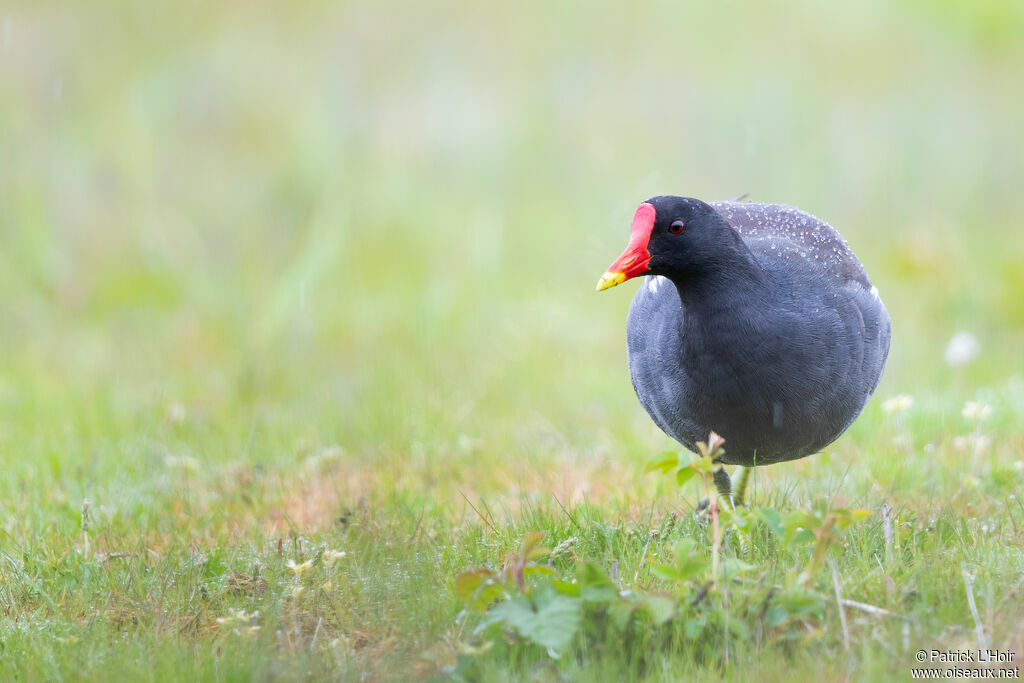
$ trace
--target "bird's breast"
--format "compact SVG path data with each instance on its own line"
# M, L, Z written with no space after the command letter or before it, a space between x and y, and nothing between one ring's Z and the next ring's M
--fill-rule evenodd
M863 406L863 323L858 313L837 310L850 302L804 301L804 310L780 307L748 306L739 300L709 321L698 311L684 309L674 285L663 277L649 277L634 297L627 322L627 343L630 374L639 400L658 427L690 449L713 429L726 438L726 461L749 465L754 459L762 464L801 457L822 448L841 434Z

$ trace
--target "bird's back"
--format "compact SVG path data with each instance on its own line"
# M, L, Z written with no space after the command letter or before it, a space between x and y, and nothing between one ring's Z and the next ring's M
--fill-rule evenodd
M830 225L799 209L785 205L749 202L723 201L710 204L743 238L758 257L762 256L754 246L761 241L767 243L784 241L803 252L813 261L823 267L823 275L837 284L859 283L867 290L871 290L871 284L862 265L853 253L845 239Z

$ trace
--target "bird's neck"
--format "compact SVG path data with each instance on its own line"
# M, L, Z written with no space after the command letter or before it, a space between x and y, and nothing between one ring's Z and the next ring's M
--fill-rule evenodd
M768 277L761 266L743 244L727 257L700 272L676 276L669 275L669 279L675 284L688 318L698 317L710 319L725 314L734 314L737 308L754 307L764 307L770 304Z

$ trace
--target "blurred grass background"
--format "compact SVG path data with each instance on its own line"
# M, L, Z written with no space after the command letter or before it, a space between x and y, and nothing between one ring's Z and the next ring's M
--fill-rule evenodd
M342 507L404 495L473 517L457 491L511 498L555 490L575 501L644 506L654 485L639 475L639 464L672 443L652 426L632 394L625 362L624 323L631 287L595 295L594 282L625 244L632 211L652 194L682 194L710 200L742 196L800 206L837 226L860 257L893 315L895 340L879 394L911 393L922 413L912 419L914 445L896 466L875 440L893 432L876 403L825 460L825 477L851 476L855 495L930 482L920 493L957 491L961 481L932 468L927 445L965 428L959 407L974 397L994 404L995 449L1005 465L1020 457L1024 416L1024 166L1020 77L1024 56L1024 6L1014 0L796 3L416 3L7 2L0 10L0 465L0 540L10 546L77 537L84 497L111 534L185 543L232 529L275 529L285 509L295 532L328 525ZM958 329L976 335L982 353L963 368L944 364L944 345ZM314 494L287 478L313 459L332 489ZM175 463L212 482L238 476L237 490L183 488ZM252 498L232 508L254 467L267 478ZM809 460L764 477L813 476Z

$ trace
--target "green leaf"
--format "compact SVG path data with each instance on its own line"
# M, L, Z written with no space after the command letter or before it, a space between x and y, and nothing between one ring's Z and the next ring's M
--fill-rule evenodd
M811 613L821 608L822 602L822 598L814 594L797 591L789 591L775 597L776 604L793 616L803 616Z
M809 511L805 510L795 510L788 513L785 517L784 524L787 530L793 530L799 527L812 530L820 527L822 520L820 517Z
M771 533L780 538L785 537L785 530L783 526L782 516L778 511L768 508L762 508L757 511L757 515L767 526Z
M455 578L455 588L456 594L468 609L479 612L485 612L494 601L504 600L509 595L503 586L495 580L493 574L488 570L482 569L474 571L461 573Z
M493 581L489 581L478 591L474 600L466 606L477 612L485 612L493 603L504 600L508 597L508 593L502 585Z
M675 566L669 565L663 565L659 564L652 567L652 573L656 576L667 581L671 581L673 582L682 580Z
M694 578L706 572L709 566L709 561L698 548L694 539L684 539L677 545L676 552L677 559L676 570L678 580L686 581Z
M850 513L856 521L860 522L872 516L874 511L862 509L854 509Z
M456 595L464 603L469 603L476 592L485 581L493 576L492 571L485 569L464 572L457 575L454 582Z
M626 599L620 599L612 604L609 609L609 615L613 624L617 631L622 632L626 630L632 620L635 605Z
M813 531L805 528L796 531L790 541L790 544L797 545L813 541L815 537Z
M615 587L610 578L600 566L593 562L588 561L582 563L577 570L577 581L583 586L604 586Z
M610 586L586 586L581 589L580 598L586 602L597 603L610 603L618 597L618 591L614 588Z
M726 577L733 577L755 568L755 565L749 564L736 558L726 558L723 563L724 573Z
M684 624L684 632L687 638L692 639L696 639L704 629L705 623L705 619L702 617L698 619L692 618L687 620Z
M772 627L777 627L784 623L788 617L788 613L781 605L773 604L768 609L765 616L767 623Z
M692 478L697 474L697 470L689 466L678 469L676 474L677 486L683 486Z
M661 625L668 621L675 614L676 606L676 601L672 597L654 594L650 594L644 598L644 602L651 612L653 619L655 625Z
M572 583L560 580L555 580L551 582L552 587L560 593L575 598L579 598L581 594L581 586L577 583Z
M568 646L579 629L582 613L580 601L559 593L548 587L538 590L533 602L522 596L518 596L497 606L492 611L493 615L515 630L522 637L540 646L557 651L563 650Z
M744 533L749 533L748 527L751 521L755 516L754 511L744 507L739 507L730 511L729 519L734 528Z
M617 597L618 591L615 585L601 567L592 562L585 562L577 569L577 581L581 588L580 595L582 599L588 602L609 603Z
M554 569L546 566L529 563L523 569L524 576L538 576L542 575L551 576L557 575Z
M742 640L746 640L750 635L749 627L747 626L746 622L740 619L729 619L728 624L728 629L733 635Z
M702 472L708 474L712 474L714 470L714 463L710 457L697 457L688 466L699 472Z
M660 469L662 474L666 474L679 465L679 456L675 453L666 451L660 454L656 458L652 460L645 466L644 473L649 473Z

